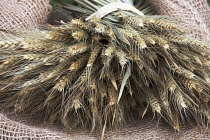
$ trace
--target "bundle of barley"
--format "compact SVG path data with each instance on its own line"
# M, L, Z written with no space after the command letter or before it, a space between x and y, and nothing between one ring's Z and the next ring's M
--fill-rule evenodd
M176 24L180 22L180 20L163 16L151 15L146 15L154 12L149 4L142 1L122 0L75 0L78 6L68 5L63 7L74 11L77 15L81 13L90 15L87 17L74 19L67 23L63 23L59 26L48 26L46 30L38 31L31 33L27 36L23 35L15 39L0 42L0 103L9 107L13 107L18 114L22 112L37 115L51 122L55 122L60 121L66 128L83 127L90 127L94 130L105 130L106 126L113 127L121 126L126 122L134 118L139 119L148 113L152 113L156 116L160 116L172 126L175 130L179 130L180 122L188 120L190 121L195 120L198 125L206 125L210 120L209 100L210 98L210 63L209 48L202 42L186 35L185 29Z

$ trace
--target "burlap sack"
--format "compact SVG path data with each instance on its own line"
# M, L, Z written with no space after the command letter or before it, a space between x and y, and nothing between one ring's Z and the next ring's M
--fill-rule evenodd
M29 30L35 28L37 28L46 21L47 17L51 10L51 8L48 0L35 0L37 1L29 0L4 0L0 1L0 20L1 26L0 24L0 29L4 29L14 31L18 31ZM0 32L0 39L9 38L12 36L9 34L5 34L4 32Z
M181 19L184 21L183 26L187 27L188 30L189 28L189 33L193 36L201 39L204 41L210 41L210 21L209 23L210 17L210 9L206 0L151 0L151 1L159 14L163 15L167 15L173 17Z
M67 134L66 130L59 126L55 126L51 124L35 123L32 118L27 118L27 116L17 116L9 111L1 107L0 120L0 139L19 139L17 140L26 139L35 139L39 140L50 139L63 139L61 140L70 139L99 139L101 135L90 134L89 130L82 130L72 131ZM190 139L188 140L195 139L210 139L210 135L209 130L200 131L196 126L183 124L182 128L180 132L174 132L169 126L154 120L150 117L142 119L140 122L135 122L128 124L123 128L117 131L115 130L110 130L106 131L104 139L108 139L113 140L117 139L122 140L133 139L184 139L182 140ZM210 9L207 4L206 0L151 0L152 3L157 10L158 14L167 15L184 20L183 25L187 27L192 36L199 38L207 42L210 41L209 34L210 36ZM46 20L51 8L48 0L4 0L0 2L0 29L4 29L12 31L31 30L29 29L39 28ZM11 35L0 32L0 39L11 38Z

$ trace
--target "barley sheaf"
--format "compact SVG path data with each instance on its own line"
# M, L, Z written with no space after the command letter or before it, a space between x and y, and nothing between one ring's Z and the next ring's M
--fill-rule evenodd
M86 18L76 18L68 22L58 26L48 25L46 29L37 31L28 36L22 35L16 38L9 40L4 40L0 42L0 104L9 108L13 108L16 113L24 113L38 116L45 119L48 122L60 122L67 128L89 127L93 130L101 130L107 127L118 128L133 118L141 119L146 114L153 114L160 117L176 130L180 130L180 126L181 122L189 121L196 122L198 126L206 126L210 121L210 105L209 101L210 97L210 62L209 47L202 42L186 34L185 28L178 26L178 19L157 15L148 15L148 5L146 10L142 9L142 16L134 10L125 10L121 8L116 9L102 16L100 14L94 14ZM88 5L98 4L100 8L111 3L107 1L103 3L89 0L89 4L80 3L76 1L81 7L88 9ZM121 4L131 4L121 2ZM135 3L138 7L139 3Z

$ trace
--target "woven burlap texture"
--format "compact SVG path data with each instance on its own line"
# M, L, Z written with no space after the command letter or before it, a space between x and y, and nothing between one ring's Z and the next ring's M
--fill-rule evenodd
M210 9L208 5L207 0L150 0L153 4L159 14L164 15L166 15L180 19L181 19L185 22L181 24L186 27L189 31L190 34L195 37L203 40L209 42L210 40Z
M51 10L51 8L48 0L35 0L37 1L31 0L2 0L4 1L0 1L0 29L4 29L14 31L18 31L28 30L32 29L37 28L46 20L47 16ZM12 36L11 35L0 32L0 38L9 38Z
M209 43L210 39L209 37L210 35L210 9L207 4L206 0L151 0L158 13L162 15L166 15L181 19L186 22L182 23L182 24L187 27L192 36L199 38ZM46 20L51 8L48 0L4 0L0 2L0 29L4 29L13 31L28 30L40 27ZM99 139L101 136L89 135L90 133L82 130L78 131L71 132L67 135L65 131L61 129L47 125L41 124L31 125L31 123L25 123L21 117L18 118L13 115L9 115L2 108L2 113L0 113L0 139L35 139L39 140L50 139L48 140L55 139L55 140L60 139L64 140L67 139ZM210 139L209 131L204 131L200 132L197 128L190 125L183 125L181 130L179 133L175 133L169 126L161 123L160 124L156 121L151 121L152 119L147 119L143 118L140 122L136 122L128 125L124 128L120 130L116 131L107 130L105 134L105 139L115 140L116 139L122 140L133 139L184 139L182 140L190 139L188 140L197 139ZM0 39L10 38L11 36L0 31Z

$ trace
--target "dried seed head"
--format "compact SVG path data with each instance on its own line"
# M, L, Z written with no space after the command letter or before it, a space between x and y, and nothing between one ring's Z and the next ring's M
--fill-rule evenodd
M128 24L135 27L140 28L142 28L144 26L143 21L141 18L134 17L136 16L131 17L122 13L120 13L117 15L117 19L122 22L126 24Z
M80 30L78 31L76 31L72 33L72 37L77 41L82 41L87 39L88 37L88 35L86 31Z
M108 47L109 48L106 48L103 55L107 57L109 57L113 56L114 52L116 48L114 44L111 43Z
M145 26L147 26L149 28L156 29L154 30L162 31L167 30L180 33L181 32L183 32L183 29L178 26L175 22L176 22L175 20L169 21L171 20L167 20L167 18L163 19L165 18L160 18L156 16L144 16L142 17L141 17Z
M101 55L102 55L102 62L106 68L107 67L108 67L110 63L110 62L114 55L115 47L113 44L111 44L107 47L109 48L104 49Z
M17 39L3 41L0 41L0 47L4 48L8 48L11 47L12 48L20 45L22 40L24 39L21 38L15 38Z
M32 60L36 60L37 61L43 58L44 57L46 57L44 55L40 54L26 54L22 55L23 57L23 59Z
M108 106L109 105L111 106L117 104L117 92L113 86L111 85L109 85L108 90L109 102Z
M65 90L63 89L72 81L74 77L74 73L68 73L68 74L61 77L61 79L60 77L58 81L53 88L53 89L57 90L61 92Z
M70 26L81 29L82 30L84 30L90 32L94 31L94 29L91 25L90 23L85 23L80 19L73 19L72 21L71 19Z
M174 92L175 99L178 105L182 107L182 108L186 108L187 106L185 103L182 93L177 87Z
M106 35L112 40L116 39L115 38L115 35L112 29L110 27L108 30L107 28Z
M26 82L21 86L22 88L29 87L29 86L38 84L40 81L40 79L38 77L37 79L33 79Z
M177 84L176 82L175 84L175 81L171 79L168 79L167 82L167 89L171 92L169 93L173 93L172 94L175 98L176 103L183 108L186 108L187 106L184 101L184 99L182 93L179 88Z
M180 79L179 79L182 84L191 90L193 89L200 93L204 90L203 89L199 83L199 82L193 79L188 79L185 77L180 77Z
M73 107L75 111L76 111L82 107L82 105L79 98L75 98L74 100L73 98L72 109Z
M158 113L161 114L161 107L158 101L153 94L154 93L149 93L149 98L150 106L151 106L153 111Z
M2 67L7 66L14 63L15 62L20 58L13 56L11 57L10 57L2 61L4 63L1 64L1 68L4 68Z
M44 31L42 32L45 38L49 40L60 41L66 41L71 38L69 37L71 36L66 35L62 33L50 31Z
M147 43L145 44L150 44L154 45L156 43L155 38L154 40L151 36L141 35L145 41Z
M68 70L72 71L70 72L76 71L83 66L84 66L84 65L87 61L86 60L87 58L86 57L88 56L84 56L75 61L71 63L71 64Z
M194 79L196 75L192 72L183 68L181 68L180 71L177 71L178 73L181 72L179 73L186 77L190 79Z
M159 46L164 48L165 49L169 49L169 46L168 41L167 41L164 39L160 37L153 35L149 36L152 37L155 41L155 43L156 41Z
M62 25L58 26L54 26L50 25L50 27L51 29L57 31L55 32L63 33L67 34L65 33L70 34L72 33L72 29L69 23L63 23Z
M87 66L88 67L92 67L92 66L98 55L100 50L101 50L101 47L99 46L96 47L95 46L91 52L91 54L88 61Z
M88 50L89 47L87 43L86 43L80 42L82 43L78 43L73 45L69 47L67 51L71 56L75 55L80 54Z
M136 35L132 38L136 41L136 44L140 50L145 49L143 48L147 48L147 46L144 39L138 35Z
M95 28L94 28L96 32L96 33L105 34L106 34L107 28L108 27L104 25L99 23L96 23L95 26Z
M124 66L128 63L128 59L126 53L122 50L118 48L115 52L115 54L117 57L122 68L124 68Z
M22 41L21 44L20 43L22 49L32 51L50 51L54 50L59 49L65 46L63 43L59 42L52 42L44 41L36 39L27 39L26 41L26 39Z

